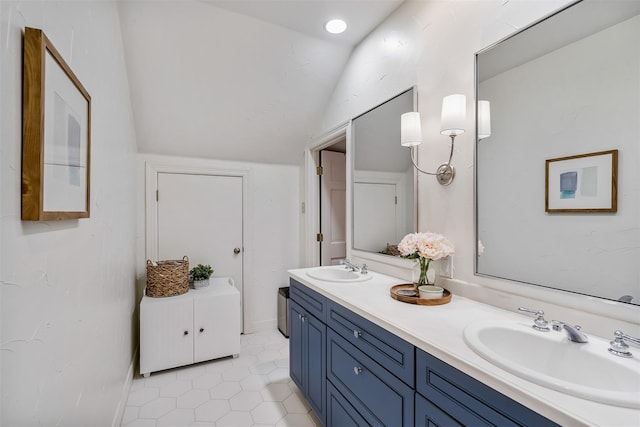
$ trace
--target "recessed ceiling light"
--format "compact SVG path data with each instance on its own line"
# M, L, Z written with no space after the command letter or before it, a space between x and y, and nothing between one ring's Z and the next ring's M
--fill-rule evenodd
M339 34L345 31L347 27L347 26L346 22L340 19L333 19L329 21L324 26L326 31L333 34Z

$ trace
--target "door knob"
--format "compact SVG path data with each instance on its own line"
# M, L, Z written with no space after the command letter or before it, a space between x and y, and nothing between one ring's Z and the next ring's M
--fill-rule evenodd
M241 250L240 248L234 248L233 252L237 255L238 254L242 251Z

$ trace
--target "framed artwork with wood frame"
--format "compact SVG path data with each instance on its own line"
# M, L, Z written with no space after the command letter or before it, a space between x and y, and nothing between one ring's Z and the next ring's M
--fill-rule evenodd
M42 30L26 27L24 33L23 56L23 129L22 152L22 220L42 221L86 218L90 217L90 146L91 98L87 91Z
M617 176L618 150L611 150L546 160L545 189L545 211L550 213L579 212L596 213L617 212Z

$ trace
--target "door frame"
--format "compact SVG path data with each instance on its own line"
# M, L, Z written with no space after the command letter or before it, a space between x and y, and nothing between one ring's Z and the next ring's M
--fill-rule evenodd
M145 259L157 260L158 254L157 250L158 246L158 213L156 195L158 187L158 174L163 173L236 177L242 177L242 251L243 255L242 266L242 308L242 323L241 332L244 333L246 326L252 327L250 310L245 310L246 305L246 296L252 293L247 292L245 284L250 282L247 273L252 265L251 250L247 250L246 242L252 242L252 228L247 226L247 214L249 210L248 187L250 175L250 171L243 169L223 169L155 162L145 161Z
M352 190L350 185L351 179L351 147L350 143L351 137L351 119L342 123L318 138L304 151L304 185L305 193L304 200L305 208L304 231L303 235L305 254L303 261L305 267L320 266L320 249L316 237L320 230L320 193L316 169L320 165L319 152L342 139L346 139L346 196L347 200L346 209L346 229L347 259L349 255L351 242L351 224L347 219L351 214L351 207L349 202Z

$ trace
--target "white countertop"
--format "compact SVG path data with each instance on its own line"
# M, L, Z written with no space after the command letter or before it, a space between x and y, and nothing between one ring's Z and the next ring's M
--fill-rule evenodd
M561 425L568 426L640 426L640 410L609 405L579 398L550 389L520 378L486 361L466 345L463 336L463 329L472 322L498 320L532 323L534 319L453 294L450 304L435 306L422 306L404 303L390 298L389 288L394 285L407 281L372 271L373 279L358 283L336 283L317 280L305 274L309 269L288 270L291 277L330 299L342 305L465 373Z

